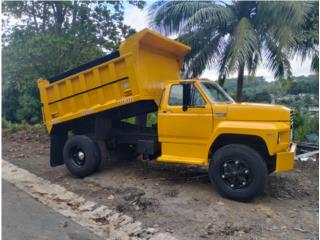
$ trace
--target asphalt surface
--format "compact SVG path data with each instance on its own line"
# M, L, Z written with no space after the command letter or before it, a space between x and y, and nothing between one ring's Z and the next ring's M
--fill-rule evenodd
M24 192L20 190L10 183L9 183L2 179L2 240L47 240L51 239L58 240L101 240L101 238L74 222L37 201Z

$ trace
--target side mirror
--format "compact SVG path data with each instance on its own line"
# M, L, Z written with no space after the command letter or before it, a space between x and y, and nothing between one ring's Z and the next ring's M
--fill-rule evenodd
M183 111L187 111L188 107L190 104L190 88L191 84L189 83L184 83L182 84L183 88L183 104L182 109Z

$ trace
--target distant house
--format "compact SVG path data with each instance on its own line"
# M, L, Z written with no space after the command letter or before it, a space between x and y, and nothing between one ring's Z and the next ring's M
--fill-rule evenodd
M319 108L317 107L309 107L308 110L310 113L315 114L319 114Z
M296 96L297 98L297 95L293 95L290 94L286 95L282 97L277 97L276 100L281 100L279 101L284 100L291 100L295 98Z

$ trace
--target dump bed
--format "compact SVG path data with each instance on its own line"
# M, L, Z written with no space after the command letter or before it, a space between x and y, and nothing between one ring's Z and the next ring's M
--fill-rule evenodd
M119 51L105 57L83 65L77 68L48 79L39 79L38 84L42 106L44 121L49 132L51 132L52 126L79 118L141 101L152 100L158 104L162 90L167 81L180 79L180 71L185 54L191 49L187 46L172 40L152 31L146 29L131 36L121 44Z

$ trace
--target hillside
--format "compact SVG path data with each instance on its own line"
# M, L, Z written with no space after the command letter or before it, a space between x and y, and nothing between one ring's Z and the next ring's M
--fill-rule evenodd
M253 102L265 102L270 103L272 100L271 94L275 97L275 102L279 98L288 95L308 94L318 96L319 90L318 78L317 75L310 75L306 76L294 76L292 82L282 84L278 81L274 81L270 82L266 81L264 77L259 76L252 80L245 76L243 91L243 100ZM231 96L235 96L237 82L235 78L231 78L226 80L224 87ZM315 103L311 105L318 106Z

